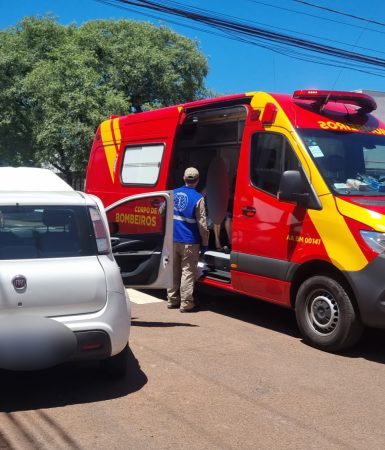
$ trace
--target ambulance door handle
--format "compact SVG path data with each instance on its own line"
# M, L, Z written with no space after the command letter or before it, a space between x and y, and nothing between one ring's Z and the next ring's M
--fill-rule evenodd
M253 217L255 215L256 211L256 209L252 207L248 206L243 208L242 209L242 214L246 216L247 217Z

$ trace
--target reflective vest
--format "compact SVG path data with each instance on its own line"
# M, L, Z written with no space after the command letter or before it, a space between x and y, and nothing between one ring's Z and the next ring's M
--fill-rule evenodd
M196 191L192 186L184 186L174 190L174 216L173 214L174 221L173 238L174 242L188 243L193 244L200 244L200 236L195 213L197 204L202 197L202 195Z

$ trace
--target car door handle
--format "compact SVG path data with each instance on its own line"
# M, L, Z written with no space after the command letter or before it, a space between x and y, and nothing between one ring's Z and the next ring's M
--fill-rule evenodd
M247 217L253 217L255 215L256 211L257 210L253 207L248 206L243 208L242 209L242 214L246 216Z

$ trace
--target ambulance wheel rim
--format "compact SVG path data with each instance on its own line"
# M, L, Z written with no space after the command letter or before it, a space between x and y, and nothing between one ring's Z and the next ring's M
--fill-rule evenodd
M323 290L318 290L309 295L307 300L306 311L307 320L315 332L324 336L330 335L336 329L339 318L339 311L337 303L334 297L330 292Z

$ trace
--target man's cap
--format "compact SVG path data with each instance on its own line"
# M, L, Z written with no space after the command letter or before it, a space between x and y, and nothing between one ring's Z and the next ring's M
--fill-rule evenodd
M186 169L184 173L184 177L186 180L193 181L197 180L199 177L199 173L197 169L193 167L190 167Z

